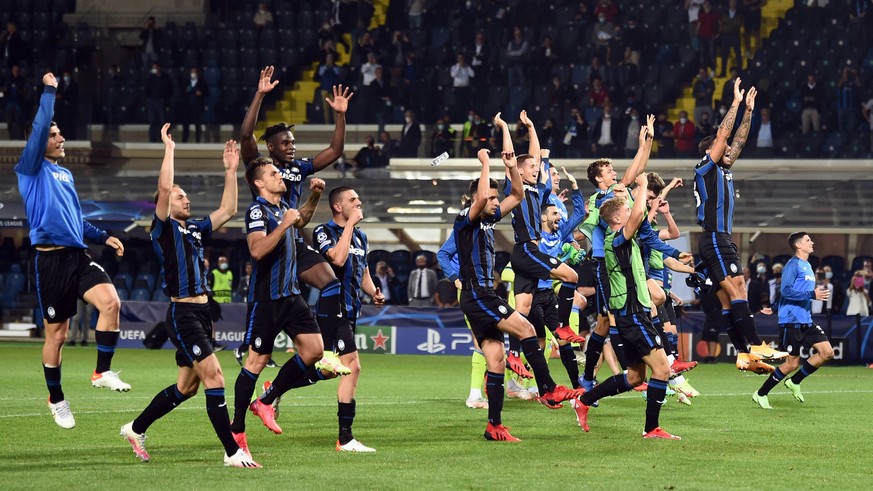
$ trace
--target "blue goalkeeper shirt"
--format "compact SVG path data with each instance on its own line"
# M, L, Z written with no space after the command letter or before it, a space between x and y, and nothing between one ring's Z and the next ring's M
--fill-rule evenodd
M446 277L452 282L458 279L459 273L459 262L457 246L455 240L454 231L452 231L443 245L442 245L437 253L437 260Z
M781 295L778 304L778 324L812 324L811 307L811 300L815 298L815 275L809 262L794 256L785 264L782 274Z

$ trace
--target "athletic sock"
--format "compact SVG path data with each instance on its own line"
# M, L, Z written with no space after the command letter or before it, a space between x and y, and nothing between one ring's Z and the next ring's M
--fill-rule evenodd
M65 398L61 385L61 366L51 367L43 365L46 384L49 391L49 402L55 404L64 400Z
M753 315L749 307L748 301L744 300L735 300L731 302L731 315L737 328L740 330L748 342L753 345L759 345L763 342L758 335Z
M260 398L261 403L266 404L272 404L274 400L282 395L296 385L303 383L302 379L305 377L307 372L310 367L306 366L298 354L283 365L270 387Z
M156 421L167 414L180 404L190 398L190 397L180 392L176 384L174 384L164 389L156 394L150 403L132 423L132 430L136 433L140 434L145 433L150 426Z
M666 397L667 381L651 378L648 381L646 414L644 432L650 432L659 426L659 416L661 409Z
M227 456L232 456L239 450L239 446L235 441L232 435L225 397L225 387L218 388L209 388L205 389L206 407L207 413L216 434L224 447Z
M313 366L308 368L302 377L291 383L289 390L309 386L326 379L325 375L318 369Z
M559 347L560 357L570 379L573 389L579 388L579 384L578 380L579 376L578 363L577 365L575 352L570 344L567 344Z
M613 376L598 385L591 391L585 392L581 399L584 404L590 406L602 398L630 391L633 387L628 383L626 374L622 373Z
M509 351L519 357L522 351L521 340L515 336L509 335Z
M341 446L348 443L353 439L352 428L356 412L356 402L354 399L350 402L346 403L338 401L338 410L337 414L339 427L339 431L338 440Z
M791 381L795 384L799 384L807 377L813 374L818 368L809 363L808 359L803 364L799 370L791 377Z
M749 351L747 342L741 331L735 326L730 310L724 309L726 310L722 310L722 324L731 342L739 353L748 353Z
M786 375L777 367L764 382L757 392L758 396L766 396Z
M488 422L496 426L502 424L501 416L504 400L504 374L490 372L486 372L485 385L486 394L489 406L488 409Z
M471 370L470 381L471 397L474 395L473 390L477 391L479 395L478 398L481 398L481 391L486 370L486 361L482 352L478 350L474 350L471 356Z
M592 381L594 380L594 371L602 353L605 340L605 338L593 331L589 338L585 352L586 362L584 370L584 376L585 380Z
M558 311L559 321L561 326L568 326L570 323L570 315L573 308L573 304L576 288L576 284L564 283L563 282L557 294L558 302Z
M251 372L244 368L242 368L236 380L234 388L234 417L231 426L232 431L236 433L241 433L245 431L245 416L252 398L259 375Z
M321 290L320 295L316 304L316 318L321 332L325 334L328 339L336 340L339 329L344 323L348 323L348 320L342 311L341 298L342 288L339 280L333 280ZM336 350L336 346L325 346L325 350Z
M668 353L677 359L679 358L678 353L678 335L675 333L665 331L669 349Z
M95 335L95 339L97 347L97 356L96 373L102 373L110 370L112 358L113 358L119 337L119 331L112 332L96 331Z
M554 389L556 385L551 377L543 351L539 346L538 340L534 335L521 341L521 345L526 359L533 371L537 384L540 395L543 396Z

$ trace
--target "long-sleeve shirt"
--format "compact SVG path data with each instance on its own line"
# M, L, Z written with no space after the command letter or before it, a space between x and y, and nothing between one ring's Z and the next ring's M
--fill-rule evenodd
M573 204L573 212L568 219L560 221L558 229L555 233L551 233L545 230L542 231L542 235L538 245L541 252L557 258L561 257L563 244L573 242L573 234L575 230L582 222L585 218L585 206L584 198L580 190L577 189L572 191L571 196ZM552 283L551 279L539 280L538 289L544 289L551 288Z
M71 172L45 158L45 151L48 140L54 109L56 87L46 86L40 100L39 108L33 123L32 131L19 160L14 169L18 177L19 191L24 201L30 229L29 235L32 245L54 245L85 249L84 238L102 244L108 239L108 233L95 227L84 219Z
M459 265L458 252L453 230L447 239L437 253L437 259L443 272L448 279L453 282L458 279Z
M812 324L811 311L811 302L815 297L815 275L809 262L794 256L785 264L782 275L781 295L778 306L778 324Z

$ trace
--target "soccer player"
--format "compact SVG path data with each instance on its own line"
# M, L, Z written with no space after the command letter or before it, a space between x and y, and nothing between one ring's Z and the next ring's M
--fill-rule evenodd
M518 441L502 423L501 416L504 397L504 332L519 338L526 358L533 368L542 398L555 404L581 395L581 391L575 391L554 383L532 325L494 293L494 245L493 226L522 201L523 191L515 157L511 152L503 151L502 158L512 183L511 192L501 203L498 199L497 183L489 178L489 150L483 149L477 154L482 166L480 178L470 184L471 202L456 217L453 228L460 260L459 278L462 285L460 305L463 312L469 318L473 331L485 356L487 365L486 390L488 401L488 422L484 435L487 440Z
M731 169L743 148L747 139L756 96L756 87L751 87L745 97L746 108L742 122L730 146L726 142L732 132L739 106L746 91L740 89L741 81L738 77L734 83L734 99L715 136L706 137L699 143L699 149L704 155L695 168L694 192L697 204L697 222L703 229L699 241L699 252L714 284L718 285L718 295L722 308L722 316L731 340L738 352L736 367L741 370L747 370L751 361L784 358L788 353L774 350L762 341L757 332L753 315L749 307L746 289L736 245L731 238L734 209L735 193Z
M361 199L353 188L337 187L330 191L329 202L333 217L331 221L314 228L313 236L319 251L330 263L337 277L342 279L343 310L349 321L348 328L336 331L321 330L325 348L338 353L342 364L351 369L351 373L340 380L337 392L338 405L339 435L336 444L336 451L375 452L373 448L364 445L353 437L352 428L356 412L355 391L361 368L355 340L355 325L362 305L358 294L362 292L372 297L374 305L384 306L384 296L374 284L367 265L368 245L367 236L356 226L363 218Z
M250 454L245 432L246 408L250 409L270 431L281 435L282 430L275 421L273 402L285 392L293 388L310 385L325 376L316 364L323 356L324 348L319 327L301 296L297 281L296 240L296 229L303 225L302 212L289 207L283 197L287 192L286 184L279 169L267 157L259 157L246 166L246 182L257 197L246 210L247 245L252 259L253 270L247 300L247 315L245 340L249 347L249 355L236 380L234 417L231 426L235 439L243 450ZM282 366L273 382L259 398L249 404L255 389L257 379L271 357L275 339L279 332L285 332L293 341L297 353ZM314 207L324 187L324 181L315 178L310 181L311 195L305 206Z
M68 336L70 320L76 313L78 299L83 300L98 309L99 317L96 328L97 362L92 378L92 386L119 391L130 391L130 385L122 381L110 367L119 337L119 321L120 301L114 286L102 267L92 260L83 239L113 248L120 257L125 252L121 241L83 219L72 173L58 163L65 156L64 139L58 126L52 120L58 82L51 72L43 76L44 89L27 143L14 169L30 226L29 237L35 250L33 279L45 328L45 340L42 352L44 375L49 392L48 405L56 424L66 429L75 427L75 420L61 386L62 349Z
M626 392L642 384L645 379L647 365L653 372L649 380L645 423L643 438L681 439L661 429L659 422L659 414L666 395L669 375L669 364L661 342L661 338L652 324L651 313L652 306L647 287L640 247L635 239L636 234L646 219L646 206L644 198L636 200L631 210L625 198L617 197L604 202L600 208L600 216L609 226L610 230L604 241L605 262L608 269L610 288L609 308L614 316L619 335L624 343L624 355L628 365L626 373L613 376L584 395L575 403L578 420L584 431L589 432L588 413L591 405L601 398ZM637 176L636 183L644 197L648 183L644 173Z
M811 300L827 300L831 293L824 287L817 288L814 272L808 261L809 256L814 252L814 242L806 232L795 232L788 236L788 244L796 253L786 264L782 273L781 295L778 305L778 321L780 329L780 348L789 353L785 362L778 366L766 380L757 392L752 395L752 399L763 409L772 409L768 400L768 392L784 379L784 385L789 389L796 400L802 403L804 399L800 389L801 382L834 357L834 351L822 328L812 322L811 307ZM801 366L800 359L801 349L812 348L816 351ZM800 369L790 378L784 378L799 367Z
M164 124L160 132L165 151L159 177L150 236L154 250L161 262L162 292L170 298L166 322L170 339L176 348L176 360L179 370L176 383L160 391L137 418L121 427L121 434L131 445L136 456L146 463L150 457L145 447L146 431L153 423L196 394L199 384L203 382L206 399L206 411L214 429L225 449L224 464L228 466L249 468L260 467L236 442L231 432L225 397L225 384L219 361L213 350L211 342L212 322L208 300L207 270L204 263L203 240L220 228L236 214L238 195L236 173L239 161L239 151L234 140L226 142L223 157L225 184L220 206L206 217L192 220L188 196L174 181L174 142L168 132L170 124Z
M261 139L266 142L268 152L273 164L277 166L286 185L283 199L290 208L297 208L304 182L307 177L333 164L343 153L345 133L345 114L353 94L341 85L333 88L333 99L326 98L327 103L335 113L335 129L329 146L311 159L296 159L295 139L290 127L284 123L268 127ZM346 329L339 324L348 324L348 319L342 314L341 285L330 266L320 254L305 244L298 233L296 245L297 273L301 281L321 291L316 308L318 324L323 328L329 330ZM253 134L264 97L275 88L279 81L271 81L274 71L272 65L261 70L257 90L246 114L241 129L241 154L244 161L248 163L259 156L257 141ZM327 351L323 356L331 361L332 365L337 365L336 355ZM310 216L301 221L301 229L309 222ZM348 372L347 368L341 367L342 372Z

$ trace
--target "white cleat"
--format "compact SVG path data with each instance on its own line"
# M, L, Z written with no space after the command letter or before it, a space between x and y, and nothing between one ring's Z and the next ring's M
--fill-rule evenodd
M145 445L146 435L137 433L132 430L132 422L130 422L121 427L119 434L129 442L136 456L144 462L150 462L150 457L146 450Z
M368 453L373 453L377 451L374 448L368 447L364 445L355 439L353 439L345 445L341 445L337 440L336 447L337 451L355 452Z
M467 408L476 409L488 409L488 402L480 398L468 398L465 403Z
M131 388L130 384L123 382L119 377L119 373L110 370L102 373L95 372L92 376L92 386L99 388L107 388L111 390L125 392L130 390Z
M241 449L239 449L234 455L229 457L225 454L224 459L224 465L229 467L246 468L261 468L262 466L254 461L246 452Z
M54 404L48 401L48 406L57 425L63 428L68 429L75 427L75 420L70 409L69 401L64 400Z

